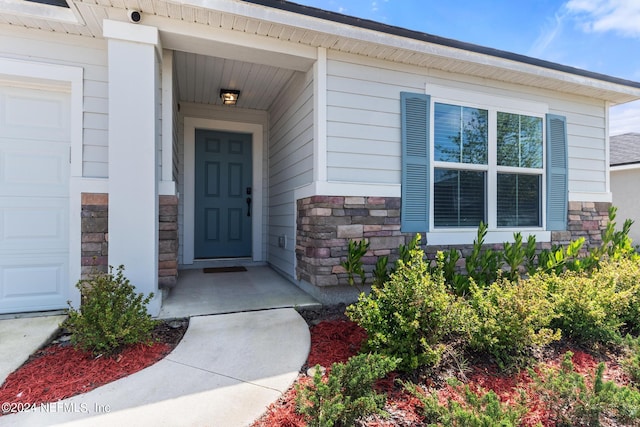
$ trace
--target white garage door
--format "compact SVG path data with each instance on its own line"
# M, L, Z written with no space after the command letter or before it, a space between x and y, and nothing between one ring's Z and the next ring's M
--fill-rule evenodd
M19 86L0 83L0 313L8 313L57 309L66 307L69 291L69 236L69 166L70 134L70 93L45 88Z

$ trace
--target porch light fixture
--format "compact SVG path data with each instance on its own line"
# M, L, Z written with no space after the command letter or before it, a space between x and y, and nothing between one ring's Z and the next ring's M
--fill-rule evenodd
M221 98L224 105L234 105L236 104L240 94L240 90L222 89L220 91L220 98Z

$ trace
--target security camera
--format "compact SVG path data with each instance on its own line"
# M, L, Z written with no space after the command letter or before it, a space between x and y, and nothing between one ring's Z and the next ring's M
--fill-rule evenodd
M138 23L141 21L142 15L141 17L141 12L137 10L128 10L128 18L131 23Z

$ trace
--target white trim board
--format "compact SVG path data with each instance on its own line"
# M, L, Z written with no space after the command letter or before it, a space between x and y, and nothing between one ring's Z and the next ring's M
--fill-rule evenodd
M252 217L252 259L256 262L263 261L262 247L263 205L263 192L262 188L263 168L263 126L259 124L246 123L190 117L184 117L184 188L183 193L184 199L183 264L194 264L194 242L195 184L195 129L201 129L245 133L252 134L252 166L253 208L255 213Z

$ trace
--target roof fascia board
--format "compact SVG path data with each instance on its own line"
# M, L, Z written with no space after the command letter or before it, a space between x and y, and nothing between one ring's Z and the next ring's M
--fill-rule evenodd
M527 74L625 94L640 98L640 82L635 82L508 52L454 40L393 26L290 3L265 0L181 0L182 4L211 9L221 12L239 15L283 25L299 27L306 29L386 46L473 63L516 71ZM320 16L312 16L303 12L313 12Z
M515 53L447 38L378 22L350 16L284 1L264 0L240 0L242 1L304 16L316 20L328 21L331 29L335 28L335 24L341 24L377 33L386 36L390 35L405 38L423 43L428 43L479 54L531 65L571 74L575 74L592 79L608 81L620 85L634 87L640 89L640 82L632 81L539 59ZM382 40L380 44L387 44ZM190 1L200 1L198 0L186 0Z
M268 38L236 31L200 25L158 16L144 16L145 25L157 27L160 31L162 43L165 48L206 55L283 67L299 71L308 71L317 57L317 49L313 47L279 40L273 40Z
M632 163L620 165L614 165L610 166L610 172L624 171L631 170L635 170L640 169L640 162L634 162L636 163Z

